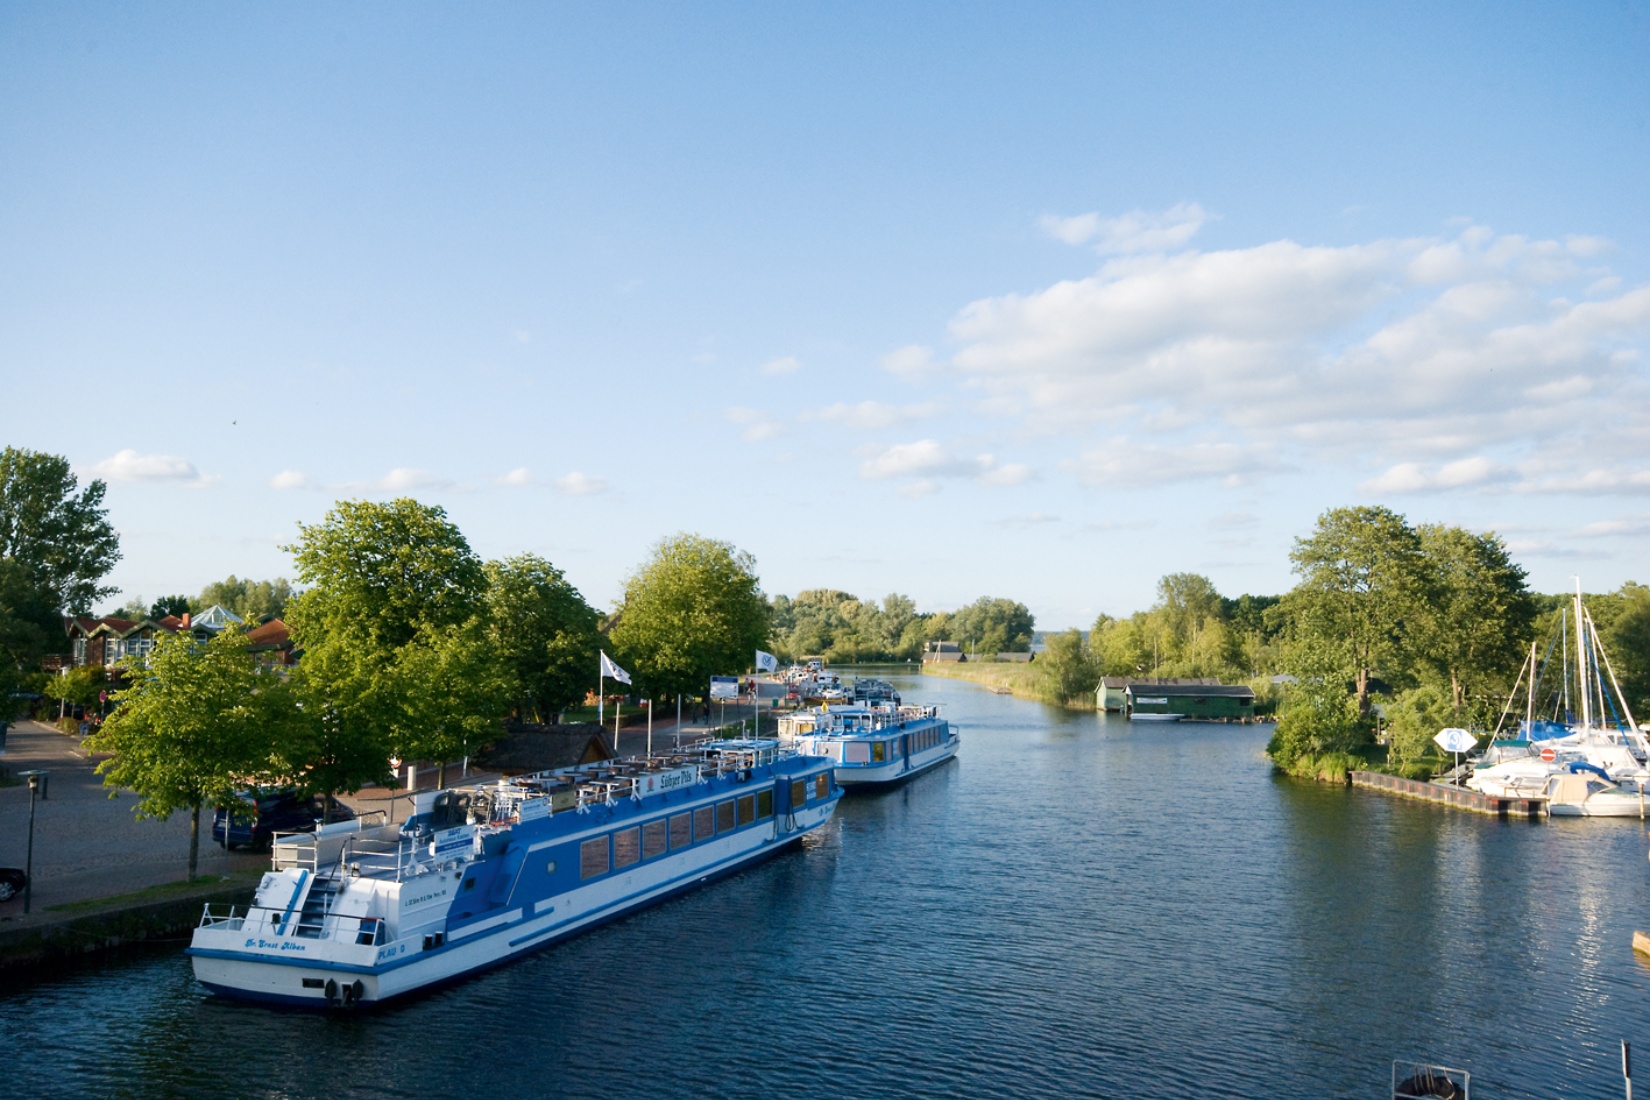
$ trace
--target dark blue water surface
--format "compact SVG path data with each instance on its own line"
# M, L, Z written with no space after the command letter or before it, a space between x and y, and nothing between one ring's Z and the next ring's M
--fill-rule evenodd
M960 759L893 792L848 797L824 833L755 869L467 982L359 1017L281 1013L206 997L179 950L153 951L0 994L4 1087L10 1095L508 1097L808 1097L829 1096L1384 1097L1392 1058L1413 1057L1470 1069L1478 1097L1620 1097L1619 1040L1650 1037L1650 975L1630 950L1634 926L1650 928L1650 870L1639 822L1510 823L1369 793L1275 779L1263 758L1266 727L1142 725L1041 706L939 678L897 678L908 701L941 701L964 734Z

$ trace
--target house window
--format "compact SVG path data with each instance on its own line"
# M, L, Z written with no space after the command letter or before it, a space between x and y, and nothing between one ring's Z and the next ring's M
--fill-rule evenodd
M73 639L73 661L76 666L82 665L86 663L87 642L84 637Z

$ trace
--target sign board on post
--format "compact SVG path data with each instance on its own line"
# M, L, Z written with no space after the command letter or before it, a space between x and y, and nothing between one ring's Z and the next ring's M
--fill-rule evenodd
M739 686L737 677L729 676L712 676L710 683L710 698L714 700L737 699L739 694Z

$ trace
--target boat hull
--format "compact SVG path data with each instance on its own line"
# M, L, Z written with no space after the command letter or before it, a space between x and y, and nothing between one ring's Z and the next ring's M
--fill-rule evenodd
M953 736L948 742L920 754L914 755L909 763L903 760L896 760L880 766L859 765L835 768L833 774L838 785L846 789L862 790L892 786L905 782L954 759L960 746L960 738Z

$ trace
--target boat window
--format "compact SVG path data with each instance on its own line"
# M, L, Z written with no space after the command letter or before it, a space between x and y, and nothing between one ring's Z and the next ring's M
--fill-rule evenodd
M643 828L642 845L642 859L651 859L663 854L667 847L667 826L664 818L647 823Z
M757 793L756 798L756 811L758 820L764 820L773 816L774 791L770 790L764 790Z
M718 833L732 832L736 826L736 818L734 800L730 799L717 804L716 809L716 825Z
M742 827L751 824L755 819L755 802L754 795L746 795L740 797L737 802L738 818L738 825Z
M871 744L871 761L874 763L880 763L886 760L888 747L887 743L878 741Z
M870 758L870 746L863 742L848 742L843 746L844 752L843 760L847 763L867 763Z
M806 801L806 783L802 780L796 780L791 783L790 802L792 807L800 806Z
M628 867L640 860L640 830L634 827L614 833L614 864L616 868Z
M707 806L694 810L694 838L696 842L710 839L715 835L714 816L714 807Z
M692 843L692 814L682 813L671 817L669 823L669 831L670 849L675 850L687 847Z
M829 778L827 774L821 773L815 778L815 798L822 799L826 798L829 792Z
M580 847L580 867L581 879L587 879L607 873L609 867L609 841L607 835L584 841Z

